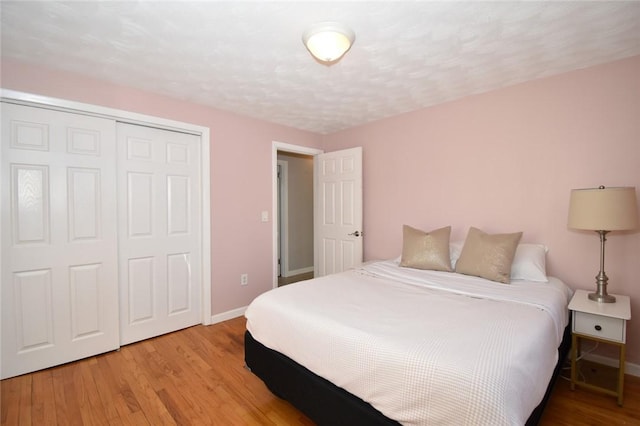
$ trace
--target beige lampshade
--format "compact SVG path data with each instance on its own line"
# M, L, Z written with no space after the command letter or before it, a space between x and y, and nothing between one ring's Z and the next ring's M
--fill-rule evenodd
M575 189L571 191L568 223L568 227L573 229L603 231L630 230L638 228L638 214L635 187L601 187L599 188Z

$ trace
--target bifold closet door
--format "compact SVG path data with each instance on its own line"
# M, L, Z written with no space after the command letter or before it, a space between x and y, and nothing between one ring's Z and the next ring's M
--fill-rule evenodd
M4 103L0 103L2 119L1 176L1 247L2 347L1 377L6 378L119 348L118 304L117 223L115 121L76 114Z
M201 323L201 255L200 136L121 123L117 124L118 152L118 186L121 343L127 344Z

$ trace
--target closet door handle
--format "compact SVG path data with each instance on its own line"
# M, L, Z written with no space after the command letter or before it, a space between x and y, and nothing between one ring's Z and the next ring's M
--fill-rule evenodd
M360 231L356 231L352 233L350 233L347 235L358 237L362 235L364 235L359 232Z

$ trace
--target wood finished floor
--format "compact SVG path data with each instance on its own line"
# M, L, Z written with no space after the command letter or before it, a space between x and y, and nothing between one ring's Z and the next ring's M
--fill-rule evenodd
M123 347L120 351L108 353L1 382L1 425L199 425L313 425L311 421L287 403L272 395L260 380L244 368L244 318L238 318L208 327L198 326ZM564 425L579 426L640 425L640 377L627 376L625 384L625 403L623 409L616 405L615 398L581 389L571 392L567 380L558 381L540 426Z
M312 272L305 273L292 276L288 277L281 277L283 276L278 277L278 286L286 285L289 284L305 280L312 279L314 275L314 274L313 270Z

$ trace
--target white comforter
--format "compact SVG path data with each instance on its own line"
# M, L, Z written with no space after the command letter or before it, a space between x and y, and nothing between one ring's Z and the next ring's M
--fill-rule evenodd
M572 291L558 279L553 278L547 283L515 281L508 285L458 274L400 268L394 260L369 264L354 270L274 289L256 298L246 311L247 328L256 340L286 356L369 403L388 417L408 425L522 425L542 399L557 360L557 352L568 317L567 305Z

